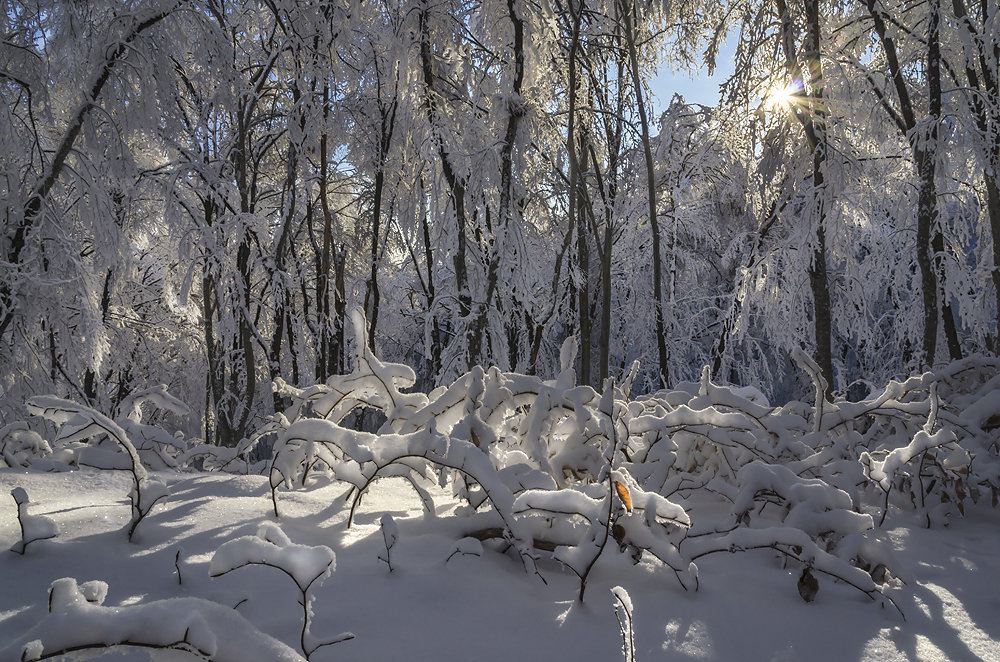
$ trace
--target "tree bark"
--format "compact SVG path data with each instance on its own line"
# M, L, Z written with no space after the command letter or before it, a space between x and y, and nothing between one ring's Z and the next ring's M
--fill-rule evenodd
M449 196L455 213L456 247L452 262L455 274L457 295L461 323L466 325L467 357L467 368L476 365L480 359L481 338L471 331L470 317L472 306L471 290L468 282L466 253L467 235L467 223L465 205L466 192L464 179L455 171L442 134L444 129L438 116L435 95L434 76L427 22L428 5L425 1L419 16L421 69L425 95L424 104L430 130L436 135L443 176L448 186Z
M921 281L924 331L922 337L922 366L929 367L935 363L939 320L943 318L951 358L962 356L952 309L948 304L941 305L945 282L940 260L944 247L937 202L936 170L938 131L941 114L940 42L940 0L931 0L929 10L926 71L929 101L926 133L918 132L916 115L899 60L895 40L889 35L884 15L875 7L876 0L865 1L885 56L898 101L898 112L884 96L879 96L883 106L894 120L900 132L907 138L913 155L918 184L917 235L916 257Z
M500 174L497 234L488 241L487 256L486 293L483 301L476 304L475 318L470 328L470 336L481 340L487 332L488 318L498 284L498 271L501 258L500 249L503 244L496 239L506 237L513 220L513 159L520 120L524 114L524 100L521 95L524 76L524 23L515 8L515 0L507 0L508 19L512 28L513 73L510 91L506 102L507 120L500 153Z
M641 139L645 164L646 185L648 216L652 237L652 259L653 293L656 341L658 361L658 380L660 389L670 385L669 366L669 356L667 350L663 308L661 239L656 209L655 166L652 158L651 143L647 113L643 97L643 89L636 47L635 21L632 14L635 10L634 0L629 6L623 6L622 14L625 25L624 35L629 56L633 88L636 96L636 104L640 119Z
M820 55L820 32L818 0L805 0L806 32L803 54L809 72L804 76L799 63L795 43L794 26L785 0L775 0L781 31L782 48L785 58L785 65L790 81L802 81L803 88L792 105L792 112L804 130L812 155L812 182L815 226L814 243L809 269L809 278L813 304L814 357L827 384L826 395L831 396L834 385L831 342L832 326L829 286L826 259L827 254L825 228L827 197L825 174L827 155L823 70Z

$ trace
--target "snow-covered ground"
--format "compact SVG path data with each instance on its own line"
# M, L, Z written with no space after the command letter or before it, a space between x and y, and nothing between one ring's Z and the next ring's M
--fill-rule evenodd
M139 526L133 543L128 541L130 475L126 472L83 470L59 473L0 469L0 545L5 550L21 540L13 488L22 487L31 499L30 513L49 516L58 525L58 537L29 544L26 555L0 552L0 661L17 660L23 643L55 634L34 627L46 617L49 586L60 578L108 583L104 607L131 606L172 598L201 598L237 611L256 628L299 652L302 621L301 593L289 577L272 567L243 567L216 578L208 576L212 555L227 541L256 533L262 522L276 522L294 544L329 547L336 553L336 570L315 589L311 633L317 640L350 631L356 638L316 650L310 660L398 660L531 661L622 659L622 642L610 588L621 585L629 592L633 606L637 660L1000 660L1000 512L983 502L946 526L926 530L911 512L893 509L881 530L890 538L896 555L894 571L906 578L888 591L906 615L878 605L860 592L822 576L815 601L804 603L796 588L799 571L785 567L770 549L700 558L700 590L685 592L667 567L645 559L637 565L610 545L596 563L583 604L577 601L579 578L550 559L538 564L546 583L525 572L520 561L485 544L482 556L456 553L455 518L446 517L454 504L443 491L435 496L437 516L425 516L415 494L401 479L380 480L364 498L351 528L346 527L345 485L340 483L281 493L282 518L275 519L265 476L159 473L170 493ZM60 659L188 660L187 652L119 648L75 652ZM380 520L389 513L400 530L388 570ZM188 602L178 601L162 617L179 618ZM219 641L246 635L234 626L231 632L214 632ZM139 618L122 609L121 619Z

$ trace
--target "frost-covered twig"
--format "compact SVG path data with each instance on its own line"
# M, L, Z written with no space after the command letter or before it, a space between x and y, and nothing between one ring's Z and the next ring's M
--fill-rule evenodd
M613 418L613 385L609 383L601 400L600 411L606 418L608 433L611 439L604 456L605 463L602 475L607 484L607 491L601 503L599 511L590 517L590 525L584 538L577 546L558 549L555 557L576 573L580 579L579 601L583 603L588 578L597 560L605 548L611 535L616 477L612 471L613 462L618 449L618 441ZM626 506L630 511L632 507L630 502ZM617 493L623 498L622 492Z
M742 552L759 549L771 549L808 566L813 570L831 576L851 586L876 601L888 601L903 615L895 601L884 592L884 587L877 584L869 573L822 549L803 531L789 527L771 527L760 529L751 529L740 527L719 536L688 538L685 545L685 551L693 561L710 554Z
M391 574L393 570L391 559L392 557L392 551L398 539L399 534L398 529L391 515L385 513L380 520L380 529L382 534L385 547L385 551L384 556L380 553L378 558L386 563Z
M620 628L622 639L624 662L636 662L634 630L633 629L633 608L631 598L627 591L622 586L616 586L610 589L615 600L614 609Z

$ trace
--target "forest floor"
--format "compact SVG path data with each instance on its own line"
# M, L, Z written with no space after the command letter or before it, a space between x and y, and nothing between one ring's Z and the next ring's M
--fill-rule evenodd
M355 639L317 650L311 661L505 661L622 660L622 642L610 588L620 585L629 592L634 608L636 660L735 660L842 661L855 660L1000 660L1000 512L983 503L946 527L927 530L912 513L893 511L881 529L894 546L897 573L905 579L888 592L904 613L880 606L856 590L823 577L815 601L804 603L796 588L798 574L768 550L710 556L699 560L700 590L686 593L669 569L647 559L635 565L611 545L599 559L589 580L584 603L578 602L579 578L553 561L539 562L545 581L524 572L518 559L487 546L482 556L456 554L454 504L444 492L435 495L438 513L429 517L408 485L398 479L384 479L363 499L352 528L346 528L345 485L336 483L279 495L282 517L275 521L266 477L213 474L161 474L171 493L139 527L134 542L127 541L129 474L122 472L84 470L53 474L0 469L0 546L4 551L20 539L15 501L7 496L15 486L27 490L34 514L49 516L60 528L56 539L34 542L24 555L0 552L0 651L46 616L47 590L56 579L103 580L110 586L104 606L123 606L182 596L196 596L235 608L259 629L298 650L302 614L295 587L281 572L269 567L246 567L211 579L208 565L216 549L228 540L255 533L261 522L276 521L294 543L332 547L337 556L336 570L316 592L313 634L355 633ZM187 653L120 648L72 653L64 660L189 660ZM386 550L378 522L388 512L398 525L400 538L392 551L392 573L379 557Z

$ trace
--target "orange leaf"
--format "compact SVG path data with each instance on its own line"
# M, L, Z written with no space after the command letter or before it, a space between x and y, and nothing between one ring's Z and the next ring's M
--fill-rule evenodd
M615 481L615 488L623 504L628 512L632 513L632 506L630 494L626 487L619 482Z

